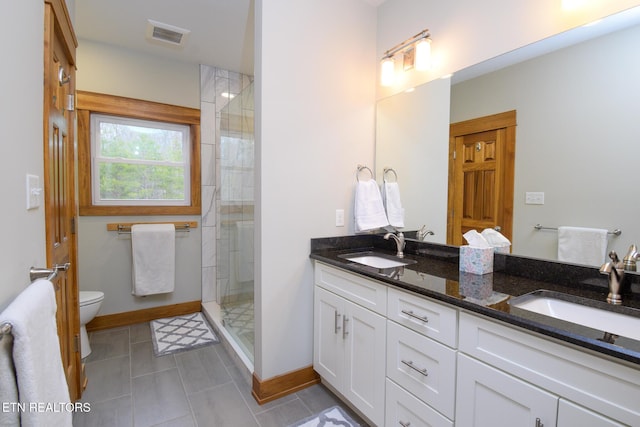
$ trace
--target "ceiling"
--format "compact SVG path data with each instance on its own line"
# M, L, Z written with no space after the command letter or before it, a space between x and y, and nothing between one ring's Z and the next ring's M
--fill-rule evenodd
M86 40L108 44L138 52L183 62L208 65L249 75L254 75L254 0L77 0L75 4L75 21L74 26L80 45ZM179 48L171 45L163 45L146 39L147 23L148 19L191 31L184 46Z

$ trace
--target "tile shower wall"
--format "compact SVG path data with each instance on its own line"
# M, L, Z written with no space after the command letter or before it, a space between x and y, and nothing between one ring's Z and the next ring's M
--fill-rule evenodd
M216 224L218 216L220 193L220 174L216 173L220 165L220 147L219 147L222 111L230 101L229 97L224 94L237 94L251 84L252 77L246 75L201 64L200 69L201 97L201 162L202 208L202 302L217 301L218 285L216 276L216 266L222 270L217 273L219 280L228 280L229 274L229 260L230 250L220 250L220 254L216 254L216 240L229 241L219 234L222 232ZM217 256L221 257L220 262L215 261Z

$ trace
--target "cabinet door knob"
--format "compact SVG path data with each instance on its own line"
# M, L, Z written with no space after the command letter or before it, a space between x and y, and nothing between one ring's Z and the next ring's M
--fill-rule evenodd
M536 422L535 427L544 427L544 424L542 423L540 418L536 418Z

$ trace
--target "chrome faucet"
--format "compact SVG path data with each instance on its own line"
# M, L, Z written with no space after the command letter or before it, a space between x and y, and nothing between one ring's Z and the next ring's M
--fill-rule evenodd
M403 258L404 256L403 249L404 251L405 245L405 240L404 236L402 232L398 232L397 235L390 232L384 235L384 239L388 240L391 236L395 241L397 246L397 252L396 256L399 258Z
M609 258L613 261L607 262L600 267L600 273L608 275L609 293L607 297L607 302L614 305L619 305L623 302L620 293L625 273L624 266L624 262L620 261L616 252L612 250L609 253Z
M425 240L426 236L430 235L434 235L434 233L432 230L426 229L426 225L423 225L417 232L417 234L418 240L423 241Z
M629 249L626 255L623 259L623 267L625 271L637 271L637 264L636 262L639 257L640 259L640 253L638 253L636 245L632 244Z

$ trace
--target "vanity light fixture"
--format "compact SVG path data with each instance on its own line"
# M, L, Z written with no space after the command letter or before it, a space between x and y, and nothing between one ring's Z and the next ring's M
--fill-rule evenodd
M403 55L403 68L405 71L414 67L420 71L428 70L431 65L431 40L427 28L414 36L386 51L381 61L380 85L385 86L391 86L394 80L395 66L394 56L402 51Z

